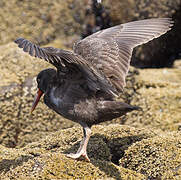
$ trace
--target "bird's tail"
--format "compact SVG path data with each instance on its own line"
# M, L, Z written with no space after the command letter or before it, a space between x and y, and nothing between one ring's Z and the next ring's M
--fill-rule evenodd
M133 106L126 103L121 102L117 101L99 101L98 104L97 109L100 116L100 119L109 120L120 117L121 116L127 113L128 112L135 110L142 110L142 108L137 106Z
M129 106L124 107L129 111L138 110L142 110L142 108L138 106L133 106L125 103L123 103Z

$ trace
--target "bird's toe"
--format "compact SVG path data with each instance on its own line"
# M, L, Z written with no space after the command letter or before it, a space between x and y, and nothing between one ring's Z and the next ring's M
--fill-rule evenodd
M77 154L69 153L71 154L66 154L66 156L73 159L77 159L77 160L81 158L82 157L85 161L90 162L90 160L87 154L88 153L75 153Z

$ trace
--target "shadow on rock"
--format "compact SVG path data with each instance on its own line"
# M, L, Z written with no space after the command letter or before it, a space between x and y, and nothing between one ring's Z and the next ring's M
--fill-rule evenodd
M27 160L34 158L31 156L25 156L23 155L17 158L12 160L8 159L4 159L1 161L0 162L0 173L5 172L5 173L9 171L11 167L12 169L13 167L13 169L17 167L18 166L22 165L23 163L29 161Z
M106 175L116 179L122 179L120 174L120 170L118 166L119 164L119 160L124 156L125 152L132 144L148 137L144 133L139 135L128 136L110 139L104 135L96 133L97 134L92 135L89 142L87 150L89 158L91 159L91 163L96 167L97 167L106 174ZM71 153L76 153L79 147L81 141L78 141L70 148L62 152L66 154Z

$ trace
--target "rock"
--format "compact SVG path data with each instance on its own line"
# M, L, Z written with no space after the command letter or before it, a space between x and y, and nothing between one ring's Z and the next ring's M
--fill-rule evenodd
M82 161L73 160L66 157L63 153L73 152L77 149L81 139L82 133L81 128L71 128L64 130L58 131L49 135L40 141L29 144L23 148L16 149L6 148L0 145L0 168L1 178L6 179L11 179L15 178L24 179L30 178L31 179L52 179L73 178L77 179L90 178L101 179L99 178L122 179L132 178L143 179L144 176L134 171L120 167L112 162L111 161L111 157L114 156L114 152L121 152L119 156L123 156L125 150L136 142L155 136L155 133L148 130L142 129L137 129L126 126L121 126L116 124L114 125L110 125L106 127L98 125L93 127L93 133L90 140L88 147L88 154L91 159L91 163L89 163ZM120 157L118 157L117 162Z
M179 59L174 62L174 67L179 68L177 69L181 69L181 59L180 61Z
M82 2L81 0L69 0L65 1L57 0L53 2L50 0L45 0L40 2L36 1L27 1L11 0L11 3L5 0L1 0L0 5L1 5L0 18L1 25L0 38L0 44L4 44L13 41L19 37L24 37L36 43L43 44L51 43L56 39L61 39L62 43L72 48L73 41L71 40L73 35L74 36L73 40L77 40L82 32L83 31L83 27L87 21L85 14L85 10L87 6L87 1ZM131 64L137 67L172 67L174 60L180 56L180 51L181 47L180 42L181 38L180 33L181 30L180 25L180 0L176 0L172 1L168 0L155 0L149 1L141 0L117 0L111 1L105 0L103 3L106 9L108 9L114 25L130 21L156 17L171 17L174 19L175 23L173 30L162 37L138 48L135 53ZM58 47L62 47L59 44Z
M0 15L1 28L0 35L0 44L4 44L15 40L16 38L21 37L27 38L37 43L46 44L59 37L59 38L67 36L75 34L75 33L80 34L81 30L81 23L83 22L84 10L82 1L78 0L65 0L67 1L57 0L52 2L51 0L37 1L27 1L12 0L11 3L5 0L2 0L0 3L1 8Z
M134 96L132 96L131 103L142 107L143 111L135 112L128 113L125 119L125 124L130 125L137 127L142 127L153 128L165 131L171 131L178 130L180 127L181 113L180 109L181 105L181 86L180 88L181 81L180 76L181 78L181 73L179 66L171 69L148 69L138 70L139 74L134 76L135 80L134 84L135 90Z
M125 23L134 19L141 19L157 17L170 17L175 14L178 9L179 11L180 0L171 1L167 0L154 0L150 1L140 0L126 0L128 1L122 0L124 1L120 0L111 1L105 0L106 1L102 3L104 3L106 7L110 9L110 13L112 20L115 23L113 24Z
M140 173L144 175L149 179L180 179L181 177L181 143L180 132L174 132L170 133L166 133L158 135L152 138L141 140L143 141L137 142L132 146L131 146L126 150L124 155L122 159L120 160L120 164L124 167L135 171Z
M103 179L107 178L112 179L160 179L168 177L171 179L181 177L180 165L181 161L180 155L181 151L181 136L179 132L157 134L154 132L146 129L142 129L126 126L122 126L118 124L111 124L113 125L105 126L97 125L92 128L93 132L88 145L88 154L91 160L91 163L69 159L63 154L70 152L75 152L77 149L81 139L82 133L81 128L76 127L58 131L47 136L38 142L31 143L23 148L16 149L14 148L6 148L0 145L0 171L2 179L15 179L13 178L26 179L28 178L33 179L60 179L65 178L69 179L72 178L79 179L88 178ZM116 159L116 163L113 159L117 153Z
M180 116L181 118L181 113L180 109L181 105L181 94L180 96L181 88L180 86L181 82L180 60L175 61L175 68L153 69L139 69L131 68L127 78L127 84L124 91L121 95L119 100L125 102L141 107L143 111L135 111L128 113L122 117L109 122L105 122L104 124L119 123L136 127L154 128L156 132L157 131L172 131L179 130L181 127Z

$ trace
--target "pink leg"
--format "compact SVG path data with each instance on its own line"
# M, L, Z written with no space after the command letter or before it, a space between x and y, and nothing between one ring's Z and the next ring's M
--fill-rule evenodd
M71 154L73 153L69 154L66 154L66 156L74 159L79 159L81 156L84 157L85 160L89 162L90 162L90 159L88 158L87 151L87 145L90 138L91 133L91 129L87 126L85 127L83 127L84 136L80 144L80 146L76 154Z

